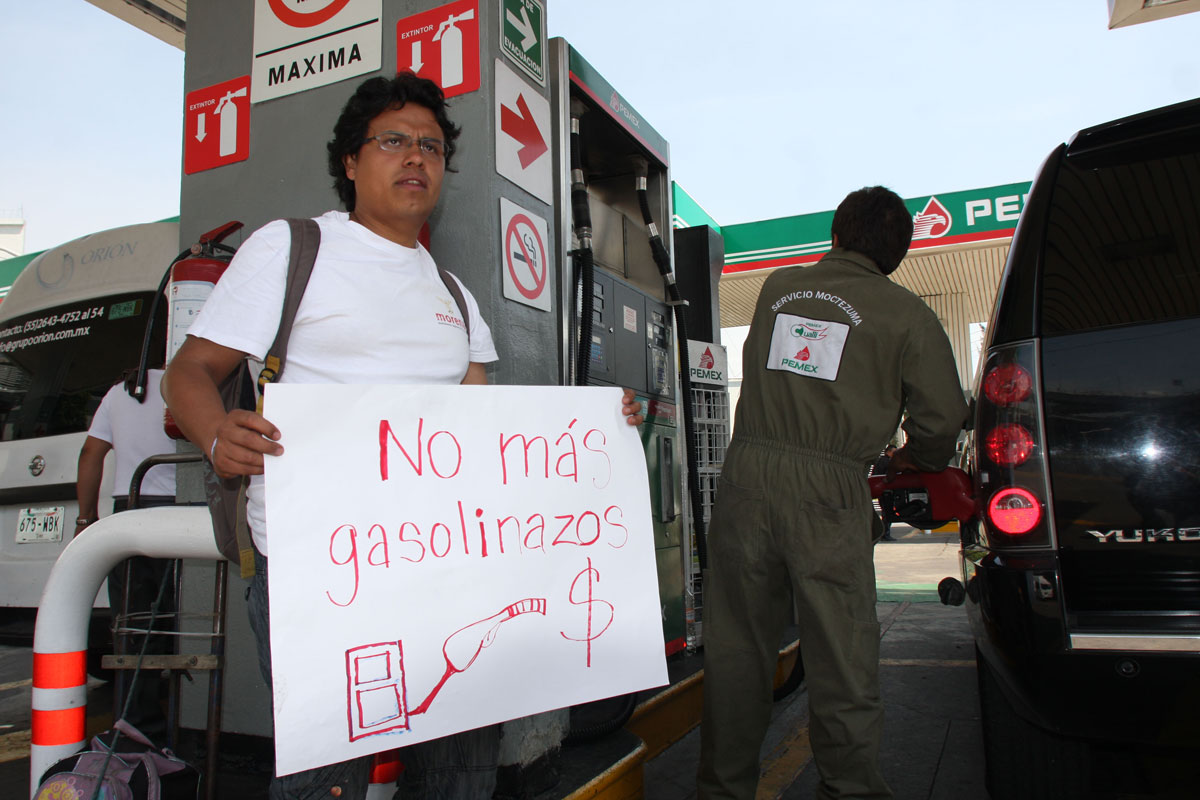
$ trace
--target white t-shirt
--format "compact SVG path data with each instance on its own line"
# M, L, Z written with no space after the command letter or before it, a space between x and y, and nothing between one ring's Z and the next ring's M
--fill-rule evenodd
M346 212L331 211L317 218L322 235L317 259L294 322L281 383L396 384L453 384L461 382L470 362L487 363L499 359L488 326L481 317L475 299L460 282L470 319L470 342L457 304L443 283L433 259L423 247L407 248L377 235L350 219ZM291 238L287 222L279 219L254 232L241 247L187 333L263 359L275 338L282 308ZM251 476L247 515L256 547L267 555L262 476Z
M176 443L164 433L163 420L164 404L159 390L163 370L151 369L148 373L146 402L140 404L126 392L123 383L111 387L105 395L93 418L88 435L113 445L115 463L113 496L127 496L134 471L149 455L176 454ZM144 496L174 496L176 492L175 465L157 465L148 470L141 483L140 494Z

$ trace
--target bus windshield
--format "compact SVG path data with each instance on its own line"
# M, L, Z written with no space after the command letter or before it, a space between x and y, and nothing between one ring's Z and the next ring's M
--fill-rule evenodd
M154 293L150 291L98 297L11 318L0 324L0 441L11 441L86 431L103 396L125 369L136 366ZM160 304L156 331L164 331L165 308Z

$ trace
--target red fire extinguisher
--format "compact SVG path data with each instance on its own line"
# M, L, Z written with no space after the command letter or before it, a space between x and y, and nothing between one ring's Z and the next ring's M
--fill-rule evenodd
M167 320L167 360L171 359L182 345L188 330L196 316L230 262L237 248L221 243L223 239L243 227L241 221L231 221L202 235L197 242L173 261L164 277L165 295L169 301ZM185 438L175 423L168 408L164 410L164 430L173 439Z

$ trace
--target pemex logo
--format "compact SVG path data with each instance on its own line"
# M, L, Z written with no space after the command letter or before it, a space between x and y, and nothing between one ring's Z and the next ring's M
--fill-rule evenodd
M937 200L936 196L931 196L922 211L913 216L914 231L913 240L940 238L948 233L952 224L952 218L948 210Z
M810 359L811 355L808 347L806 347L796 353L795 359L802 362L806 362Z
M634 127L640 127L640 120L624 102L618 93L614 89L609 101L609 105L615 114L625 119L628 123Z
M700 359L699 366L700 369L712 369L715 363L714 357L712 355L711 348L706 348Z

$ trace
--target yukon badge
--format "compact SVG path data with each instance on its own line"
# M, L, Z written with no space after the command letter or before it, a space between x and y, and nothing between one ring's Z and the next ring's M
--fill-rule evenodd
M1096 538L1097 541L1103 544L1107 543L1126 544L1161 541L1173 542L1193 542L1200 541L1200 527L1140 529L1099 531L1087 529L1086 533Z

